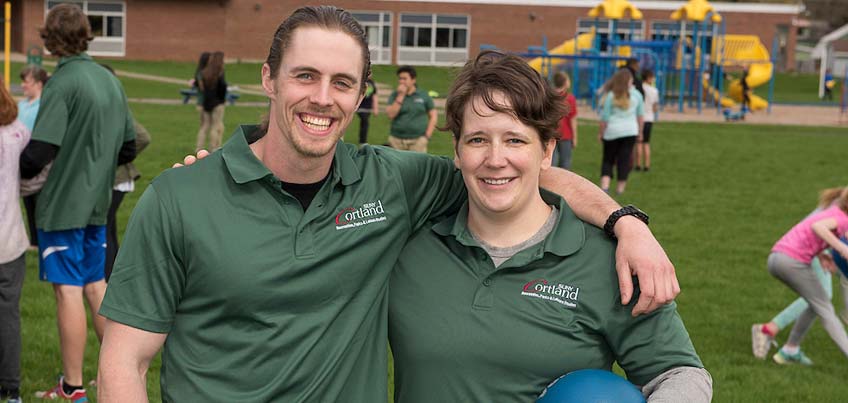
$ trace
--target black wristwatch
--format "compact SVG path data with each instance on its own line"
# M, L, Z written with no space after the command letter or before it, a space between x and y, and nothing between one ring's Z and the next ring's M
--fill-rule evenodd
M614 211L608 218L604 226L604 230L608 236L614 239L616 238L614 231L615 225L620 218L628 215L632 215L643 222L647 225L649 224L649 216L645 213L632 205L627 205L618 210Z

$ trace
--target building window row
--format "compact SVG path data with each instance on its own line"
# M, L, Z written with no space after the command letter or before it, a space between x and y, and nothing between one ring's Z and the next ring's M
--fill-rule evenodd
M468 49L470 26L470 17L462 15L399 13L399 39L397 57L397 64L436 65L451 65L464 62L468 59ZM356 12L352 13L366 31L372 62L376 64L391 64L393 19L390 12Z

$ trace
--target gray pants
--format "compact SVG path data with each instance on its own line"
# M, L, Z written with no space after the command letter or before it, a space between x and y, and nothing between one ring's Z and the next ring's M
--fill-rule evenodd
M572 153L573 145L572 140L558 140L556 143L554 155L553 157L554 163L553 165L564 169L570 170L571 166L572 158Z
M7 389L18 389L20 382L21 327L20 326L20 313L19 304L25 272L25 254L10 262L0 264L0 387Z
M821 318L823 326L831 338L848 358L848 335L836 315L835 310L825 290L810 266L797 261L781 253L774 252L769 255L767 264L770 274L782 281L807 301L809 305L802 313L793 327L787 344L799 345L817 316Z

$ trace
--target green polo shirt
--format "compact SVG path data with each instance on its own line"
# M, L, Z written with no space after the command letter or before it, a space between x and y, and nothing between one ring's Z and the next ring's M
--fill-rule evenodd
M281 182L255 157L244 136L255 129L242 126L220 151L186 168L167 170L152 182L133 211L100 313L112 320L152 332L168 333L162 356L161 384L164 401L386 402L387 396L387 295L389 274L409 236L425 224L428 218L458 210L465 196L462 178L449 159L370 146L361 148L338 142L330 175L305 212L296 199L281 189Z
M399 113L391 122L390 134L393 136L406 139L414 139L425 135L429 119L428 112L434 108L433 101L426 92L420 89L416 89L412 94L406 95L401 105ZM397 97L397 91L393 91L388 100L390 106L394 102Z
M38 197L36 223L38 228L47 231L55 231L86 227L88 225L105 225L110 202L118 155L123 143L135 139L132 120L122 86L116 77L95 62L86 53L61 58L53 75L44 87L40 108L33 131L32 139L56 145L59 149L45 184Z
M599 229L581 222L558 196L543 192L545 200L561 209L556 226L543 242L519 252L496 269L490 258L473 238L466 225L467 205L456 215L421 230L410 239L390 280L389 333L395 368L395 402L534 402L545 386L565 373L584 368L610 369L615 360L625 370L630 381L641 386L667 369L679 366L703 367L673 303L649 314L633 318L630 313L638 295L629 306L622 306L615 267L615 243Z

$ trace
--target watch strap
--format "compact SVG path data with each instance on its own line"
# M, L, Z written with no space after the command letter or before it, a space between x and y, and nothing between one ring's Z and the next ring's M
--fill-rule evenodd
M629 215L635 217L647 225L649 224L649 219L648 215L632 205L627 205L613 212L608 218L603 228L607 235L614 239L616 238L614 231L614 228L618 220L623 217Z

